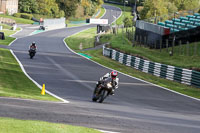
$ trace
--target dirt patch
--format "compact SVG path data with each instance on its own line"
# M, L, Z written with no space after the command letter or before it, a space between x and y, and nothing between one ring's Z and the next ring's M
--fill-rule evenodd
M200 72L200 68L192 67L188 69L193 70Z

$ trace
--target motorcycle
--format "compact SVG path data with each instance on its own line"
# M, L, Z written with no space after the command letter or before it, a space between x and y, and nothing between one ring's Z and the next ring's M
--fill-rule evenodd
M101 80L101 84L96 87L93 93L93 98L91 99L95 102L97 102L102 103L111 93L113 88L112 84L112 80L111 78L108 78L104 79L102 82Z
M36 50L35 48L31 48L29 51L30 59L31 59L35 56Z

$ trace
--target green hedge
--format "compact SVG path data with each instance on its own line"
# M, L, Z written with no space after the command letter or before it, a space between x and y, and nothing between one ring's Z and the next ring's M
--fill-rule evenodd
M14 13L13 16L19 18L21 17L21 13Z
M13 16L15 17L27 19L31 20L33 16L32 14L22 13L15 13Z
M21 14L21 18L30 19L31 20L33 16L34 15L23 13Z

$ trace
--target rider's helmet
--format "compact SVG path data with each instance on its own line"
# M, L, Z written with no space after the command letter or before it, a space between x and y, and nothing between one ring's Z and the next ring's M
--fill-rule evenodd
M118 74L118 72L116 71L112 71L111 74L112 79L116 79L116 78Z
M32 45L35 46L35 42L32 42Z

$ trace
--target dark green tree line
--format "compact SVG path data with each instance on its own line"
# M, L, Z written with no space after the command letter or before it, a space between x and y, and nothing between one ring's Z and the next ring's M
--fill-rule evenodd
M100 8L103 3L103 0L85 0L89 5L86 5L82 4L84 1L84 0L19 0L19 11L22 13L39 14L46 15L54 17L62 17L64 16L68 18L75 15L78 5L81 6L85 6L85 15L92 15L95 13L96 9Z

